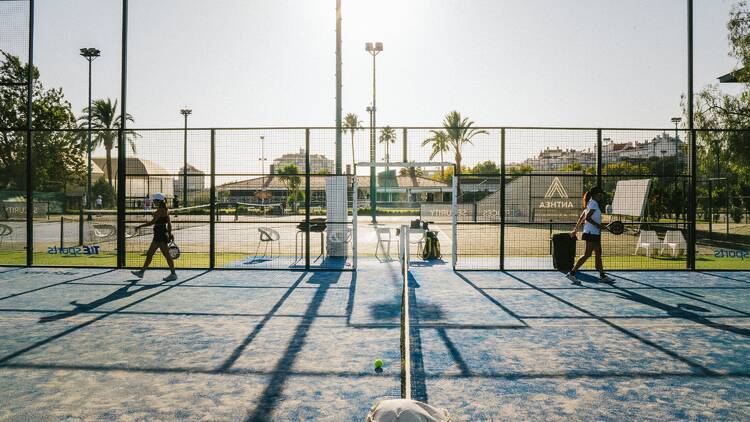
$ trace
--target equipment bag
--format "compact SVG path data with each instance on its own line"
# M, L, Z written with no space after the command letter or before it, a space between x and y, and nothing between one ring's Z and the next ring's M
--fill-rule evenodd
M556 269L563 272L568 272L573 268L575 259L576 249L576 238L571 237L569 233L558 233L552 236L552 244L553 266Z
M426 260L437 259L441 258L440 244L436 231L427 231L426 234L425 244L422 251L422 259Z

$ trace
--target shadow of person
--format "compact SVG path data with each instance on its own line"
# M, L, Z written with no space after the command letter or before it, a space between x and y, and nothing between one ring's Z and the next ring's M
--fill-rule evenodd
M675 306L670 305L627 289L617 287L614 289L601 289L600 291L613 294L622 298L656 308L664 311L671 316L684 319L712 328L750 337L750 329L738 327L713 321L704 316L695 312L710 312L710 310L705 308L689 304L680 303Z
M72 310L53 315L42 317L39 319L38 323L47 323L67 318L91 311L107 303L126 298L138 293L158 287L162 287L164 283L155 284L142 286L134 290L129 290L138 280L134 280L104 297L88 303L79 303L75 300L69 303L75 307Z

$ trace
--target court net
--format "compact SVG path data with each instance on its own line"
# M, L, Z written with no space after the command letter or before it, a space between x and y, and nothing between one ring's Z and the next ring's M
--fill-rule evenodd
M407 399L411 399L411 357L410 334L409 281L409 265L410 257L408 232L408 226L405 225L400 228L399 249L399 260L401 265L402 279L402 292L400 344L401 350L401 397Z
M118 214L116 210L83 210L79 215L79 224L87 241L94 242L116 241ZM210 204L170 209L169 213L173 232L210 225ZM126 210L125 215L125 237L153 236L153 226L149 226L136 230L138 226L149 222L153 219L154 210L146 209L142 210Z

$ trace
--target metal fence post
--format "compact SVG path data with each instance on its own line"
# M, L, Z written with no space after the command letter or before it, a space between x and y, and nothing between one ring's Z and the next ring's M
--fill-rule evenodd
M310 128L305 129L305 228L306 226L305 235L305 269L310 269L310 223L311 201L310 194L311 196L311 187L310 185L311 181L310 154Z
M458 177L454 174L453 178L452 191L452 205L451 209L452 221L452 263L453 270L457 269L456 268L457 262L457 241L458 243L457 234L457 195Z
M126 181L126 139L126 119L127 113L126 103L127 81L127 41L128 19L128 0L123 0L122 4L121 71L120 126L118 140L118 156L117 193L117 268L124 268L126 261L126 255L125 234L126 226L125 221L126 217L125 208L126 191L125 187Z
M25 165L26 177L26 266L33 266L33 212L34 208L33 193L34 190L32 168L32 158L33 150L32 146L33 138L32 132L33 122L33 68L34 24L34 0L30 0L29 5L29 21L28 54L27 83L27 123L26 150L26 161Z
M353 269L356 270L357 268L358 254L357 244L358 228L358 183L356 175L352 178L352 225L353 223L352 232L352 242L353 264Z
M499 266L500 270L504 270L504 256L505 252L504 248L505 232L505 206L506 196L505 198L506 190L506 168L505 157L506 135L505 128L501 128L500 147L500 174L501 178L500 205L500 233L499 256Z
M602 184L602 170L603 164L602 160L603 156L602 151L603 147L602 146L602 129L597 129L597 135L596 158L596 181L597 185L601 190Z
M215 268L215 239L216 209L215 167L215 129L211 129L210 134L210 199L209 197L210 205L210 216L209 263L210 270Z
M408 145L407 128L403 128L402 139L403 139L402 146L402 160L405 164L406 163L408 162Z
M693 72L693 0L688 0L687 9L687 62L687 80L688 84L687 91L687 113L690 142L689 146L690 154L690 187L688 204L689 210L689 214L687 263L688 269L694 270L696 261L696 222L697 194L696 190L697 164L697 158L696 154L697 150L696 133L694 127L694 113Z

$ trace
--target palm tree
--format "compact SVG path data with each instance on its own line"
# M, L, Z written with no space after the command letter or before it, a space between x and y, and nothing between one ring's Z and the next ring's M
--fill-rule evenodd
M121 126L121 118L117 113L117 100L113 101L109 99L98 99L93 101L91 110L92 122L92 129L98 130L93 134L92 143L92 150L103 145L106 151L106 172L109 183L112 184L112 160L111 153L112 149L116 147L116 143L118 135L118 130ZM88 107L83 108L83 116L79 117L80 128L87 128L88 117L90 112ZM126 139L132 150L135 154L135 144L132 136L138 136L134 132L128 130L126 134ZM125 119L130 122L134 122L133 118L130 114L126 114Z
M432 160L439 154L441 163L444 162L444 153L450 151L450 144L448 134L443 130L431 130L432 136L422 142L422 147L432 143L432 151L429 159ZM441 170L441 179L445 178L444 166L441 164L440 168Z
M482 134L488 134L487 131L470 127L475 123L466 117L462 117L458 111L452 111L445 116L443 122L443 126L449 140L450 146L454 149L456 169L456 175L460 177L461 171L461 161L462 163L461 146L465 143L472 144L472 138L477 135Z
M362 122L359 120L357 115L353 113L348 113L344 118L343 126L342 129L344 133L349 132L351 135L352 159L353 167L353 174L356 175L356 169L355 148L354 139L355 131L362 129Z
M386 153L385 157L386 161L386 173L390 169L388 168L389 160L389 145L396 142L396 135L394 130L389 126L387 126L382 129L379 139L379 143L385 143L386 149Z

